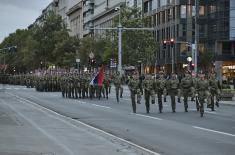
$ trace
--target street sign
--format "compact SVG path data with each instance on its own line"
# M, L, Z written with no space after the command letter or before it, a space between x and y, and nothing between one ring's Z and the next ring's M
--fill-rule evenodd
M94 58L94 53L92 51L89 55L89 58L92 59Z
M80 59L76 59L76 63L80 63Z

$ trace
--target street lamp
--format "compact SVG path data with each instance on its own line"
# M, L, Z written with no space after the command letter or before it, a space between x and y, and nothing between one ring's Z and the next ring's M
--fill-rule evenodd
M118 70L121 74L122 72L122 46L121 48L122 44L122 31L121 16L121 7L119 6L120 7L115 7L115 10L118 11L119 11L119 15L118 28L117 26L118 30Z
M171 47L172 61L172 75L174 72L174 54L173 47L174 49L175 40L172 38L171 37L170 43Z

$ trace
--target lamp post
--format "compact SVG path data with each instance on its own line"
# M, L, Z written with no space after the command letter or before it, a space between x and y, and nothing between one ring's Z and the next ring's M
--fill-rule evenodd
M122 44L122 31L121 16L121 7L119 6L120 7L116 7L115 10L118 11L119 11L119 15L118 28L117 26L118 30L118 70L120 74L122 71L122 46L121 48Z
M174 72L174 50L173 50L175 42L173 38L171 38L170 43L171 47L172 61L172 75Z

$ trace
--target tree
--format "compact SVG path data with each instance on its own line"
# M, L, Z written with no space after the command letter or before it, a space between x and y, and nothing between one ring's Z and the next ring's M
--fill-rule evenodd
M202 70L207 71L208 71L209 68L213 66L212 65L215 59L215 55L214 52L210 51L205 52L201 53L200 53L199 57L199 61L200 65L202 68Z
M122 52L123 64L128 65L136 65L137 61L141 60L145 65L154 65L156 58L156 53L158 49L158 44L155 39L153 35L153 32L149 31L137 30L128 30L123 32L122 39ZM149 18L141 16L141 10L137 8L122 7L121 10L121 23L123 27L130 27L139 28L146 27L144 26L149 24ZM110 36L114 34L114 44L115 48L113 49L117 49L117 44L118 42L117 31L110 33L109 32ZM114 26L117 26L119 21L118 16L114 21ZM111 53L107 54L106 52L106 55L111 55Z
M43 61L45 65L45 66L51 64L55 64L56 59L61 55L55 55L55 52L53 52L56 47L57 42L61 42L69 37L68 31L66 28L66 26L63 21L61 17L62 16L57 15L53 12L51 11L45 18L42 22L42 24L35 26L34 31L33 37L38 43L35 48L38 49L35 54L35 55L38 59L37 64L40 64L41 61Z

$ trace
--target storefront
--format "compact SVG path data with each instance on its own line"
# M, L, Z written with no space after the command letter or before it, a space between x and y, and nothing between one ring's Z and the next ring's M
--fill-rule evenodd
M226 80L230 81L234 78L232 77L235 77L235 61L224 61L222 65L222 74L223 78L226 78Z

